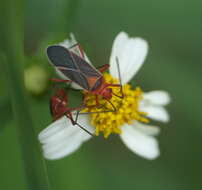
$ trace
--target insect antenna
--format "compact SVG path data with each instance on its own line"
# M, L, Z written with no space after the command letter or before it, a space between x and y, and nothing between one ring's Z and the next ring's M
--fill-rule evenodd
M122 85L122 81L120 67L119 61L117 56L116 58L116 61L118 73L120 88L121 96L118 95L112 92L112 94L122 99L123 99L124 96L123 91Z
M116 87L120 87L120 90L121 96L116 94L112 91L112 94L117 97L123 99L124 95L123 92L122 81L120 67L118 57L116 57L116 61L118 73L119 81L119 85L117 84L110 84L107 86Z

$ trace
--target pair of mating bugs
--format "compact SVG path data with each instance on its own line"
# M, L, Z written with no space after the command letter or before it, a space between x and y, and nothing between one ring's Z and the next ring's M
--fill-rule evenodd
M61 88L56 91L55 95L52 96L50 102L50 109L54 120L56 120L65 115L65 116L69 118L73 125L76 125L91 135L93 135L77 122L79 112L84 108L96 107L98 108L103 106L99 103L98 94L104 99L110 103L113 109L113 110L104 111L96 112L87 112L90 113L113 112L117 111L115 107L110 101L113 95L123 99L123 95L121 81L120 70L118 60L116 58L120 84L110 84L106 83L102 74L104 72L109 68L108 63L96 69L90 64L85 60L85 56L83 51L79 44L75 44L68 49L62 46L58 45L49 46L47 49L47 54L51 64L53 65L57 72L65 78L65 80L59 79L51 79L52 81L59 82L73 82L80 86L83 90L89 94L95 95L96 105L86 105L86 99L85 94L83 101L82 106L73 108L68 107L68 98L67 94L65 90ZM116 94L112 91L111 87L119 87L120 89L121 96ZM72 115L72 111L77 111L75 121ZM78 54L71 50L74 48L78 53Z

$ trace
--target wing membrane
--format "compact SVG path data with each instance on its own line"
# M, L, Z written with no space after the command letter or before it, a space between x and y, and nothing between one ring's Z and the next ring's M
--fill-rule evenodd
M47 52L48 58L49 58L52 65L61 72L67 77L71 80L76 83L83 88L87 90L88 90L92 89L95 83L100 80L102 76L100 72L95 69L94 67L89 64L83 59L67 49L62 46L54 45L56 46L52 46L48 47Z

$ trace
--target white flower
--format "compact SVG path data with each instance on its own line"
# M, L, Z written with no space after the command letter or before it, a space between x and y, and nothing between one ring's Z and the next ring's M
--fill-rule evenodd
M73 126L70 120L65 117L67 116L63 116L63 117L54 122L41 132L40 133L38 137L40 142L43 144L42 147L44 153L44 157L51 160L56 159L58 159L70 154L79 148L83 142L84 142L91 138L91 136L83 130L81 129L77 126ZM94 128L89 127L88 118L83 116L82 114L80 118L79 116L79 123L84 123L87 130L92 132L90 133L94 133Z
M64 116L50 125L39 134L39 139L42 144L42 147L45 158L53 160L55 159L59 159L72 153L78 149L83 143L91 138L91 136L77 126L73 126L70 121ZM116 57L119 59L121 74L123 84L128 83L138 71L142 65L146 57L148 50L148 44L143 38L129 38L125 32L121 32L116 37L113 44L110 60L110 73L113 77L118 78L118 75L116 63ZM155 137L161 130L157 127L135 121L130 125L125 123L121 128L121 132L120 137L125 145L134 153L147 159L154 159L159 156L160 153L157 139ZM139 105L139 110L147 113L147 117L158 121L167 122L169 121L169 117L168 113L164 107L171 101L168 93L164 91L151 91L153 92L144 93ZM95 128L90 125L89 119L90 119L88 115L79 115L78 123L80 123L84 127L91 132L95 132ZM72 35L72 40L67 40L63 43L61 45L68 47L72 46L76 41ZM74 53L80 54L77 50L73 49ZM85 58L89 61L86 55Z

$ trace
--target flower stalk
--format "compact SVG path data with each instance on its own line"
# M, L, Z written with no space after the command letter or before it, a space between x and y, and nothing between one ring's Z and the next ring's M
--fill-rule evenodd
M5 66L5 70L7 78L6 81L10 91L10 98L12 106L12 110L19 138L19 142L21 147L23 163L24 163L24 168L28 189L33 190L49 190L49 185L48 178L44 162L40 152L39 144L38 144L32 121L29 111L28 104L24 88L23 81L23 68L24 54L23 56L24 49L23 45L24 31L23 33L24 25L23 27L24 19L24 1L20 0L12 1L12 0L2 1L0 10L1 21L1 33L2 40L0 49L1 53L1 62L3 62Z

